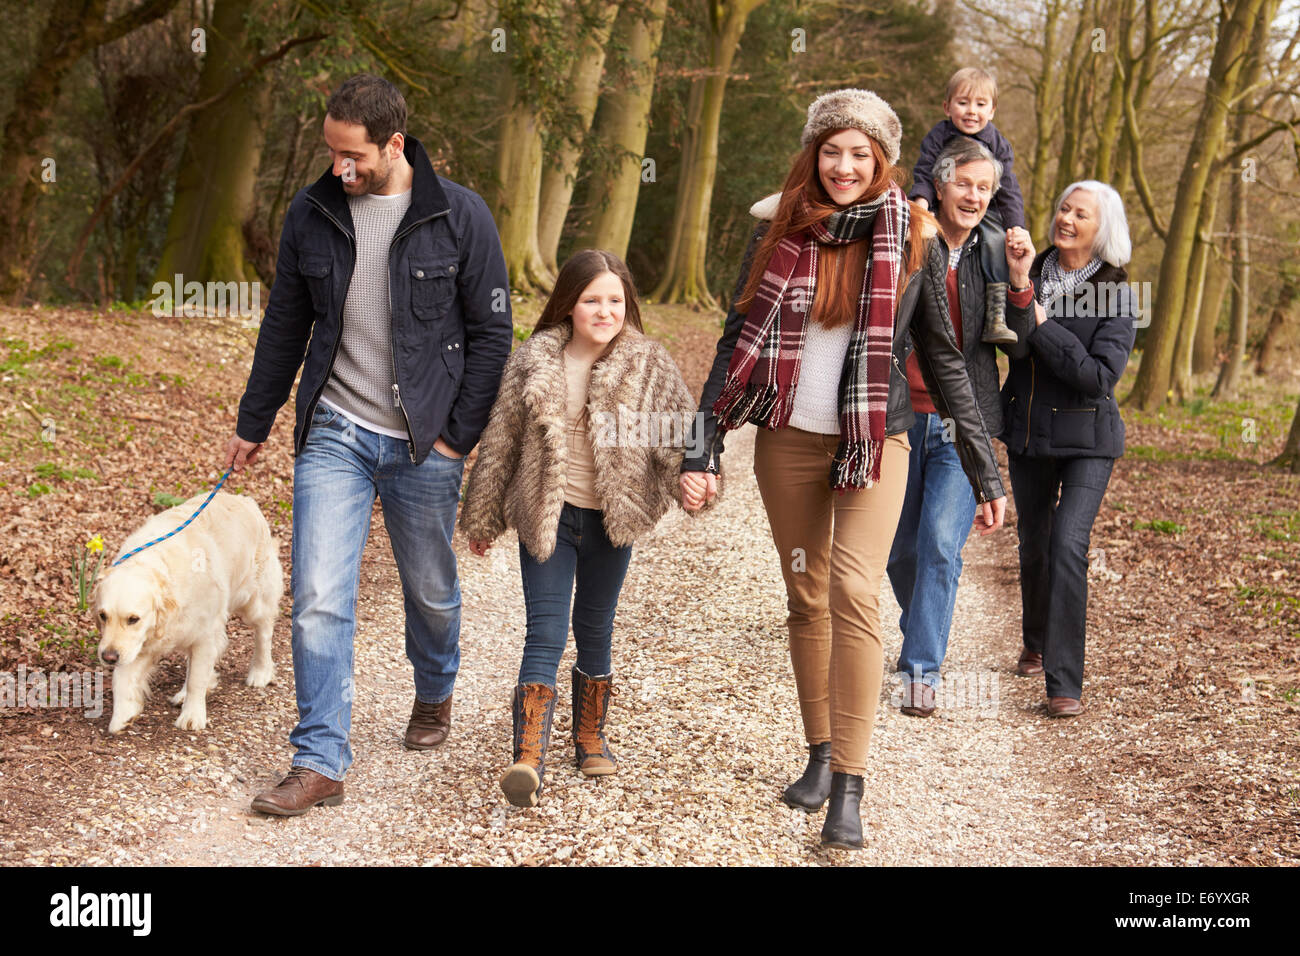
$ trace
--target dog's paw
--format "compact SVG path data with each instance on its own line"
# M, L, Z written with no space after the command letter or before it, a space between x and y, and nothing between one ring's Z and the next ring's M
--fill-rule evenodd
M182 687L180 691L174 695L169 699L171 706L179 706L183 704L186 698L186 688Z
M132 715L129 717L119 717L116 713L110 721L107 730L110 735L114 735L118 734L128 726L134 719L136 715Z
M175 722L175 726L179 729L183 730L200 731L204 730L206 726L206 713L193 711L182 710L182 712Z
M274 666L268 666L264 668L251 668L246 679L247 686L254 687L264 687L273 682L275 674Z

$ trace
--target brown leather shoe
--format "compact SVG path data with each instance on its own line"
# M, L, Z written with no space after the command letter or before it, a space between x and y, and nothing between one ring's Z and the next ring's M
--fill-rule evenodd
M1022 676L1035 676L1043 674L1042 654L1033 652L1023 648L1016 666L1016 674Z
M445 701L435 704L420 702L418 696L414 704L404 739L404 745L407 749L418 750L429 750L441 745L447 738L451 721L452 697L450 694Z
M1049 697L1047 704L1047 713L1049 717L1072 717L1080 715L1083 711L1079 700L1066 697Z
M902 714L918 717L929 717L935 712L935 692L933 687L924 682L910 682L905 685L904 691L903 704L900 709Z
M284 816L301 815L317 805L335 806L343 802L344 785L342 781L335 781L317 772L304 767L294 766L289 773L276 787L259 793L251 803L251 809L263 813Z

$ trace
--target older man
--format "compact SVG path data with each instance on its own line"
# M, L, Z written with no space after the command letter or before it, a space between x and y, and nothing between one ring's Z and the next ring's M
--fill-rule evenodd
M891 584L902 611L900 620L903 642L898 664L903 680L902 713L923 717L933 714L962 565L961 554L975 515L976 502L959 460L952 423L938 416L913 353L906 362L915 422L908 433L911 450L905 499L887 568ZM962 348L970 381L988 434L998 434L1002 425L995 347L981 342L985 319L985 281L978 256L979 226L998 187L1003 166L980 142L959 136L944 146L933 167L940 235L950 254L941 297L946 306L957 343ZM1027 318L1032 311L1032 289L1028 275L1034 252L1027 231L1015 227L1007 233L1006 252L1012 280L1008 303L1009 319Z

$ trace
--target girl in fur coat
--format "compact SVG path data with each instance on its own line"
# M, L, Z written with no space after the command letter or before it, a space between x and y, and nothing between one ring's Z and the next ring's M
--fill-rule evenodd
M557 671L570 628L570 602L578 665L572 671L573 734L578 768L587 776L611 775L618 767L603 733L612 689L611 640L613 622L634 539L650 531L681 493L678 473L694 422L695 404L666 348L643 334L632 278L620 258L600 250L583 250L566 261L532 335L509 358L468 485L461 521L475 554L483 556L506 527L517 528L527 619L525 646L513 700L513 763L500 782L510 804L526 807L538 803L555 704Z

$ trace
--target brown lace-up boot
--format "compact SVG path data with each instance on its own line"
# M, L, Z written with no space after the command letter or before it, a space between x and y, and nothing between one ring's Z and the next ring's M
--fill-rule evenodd
M587 777L608 775L617 772L617 763L605 737L604 729L612 692L612 675L593 679L574 666L572 673L573 731L577 766Z
M514 806L531 807L537 804L542 786L545 753L550 737L556 697L555 689L543 684L516 685L512 699L513 733L513 764L501 778L500 784L509 802Z

